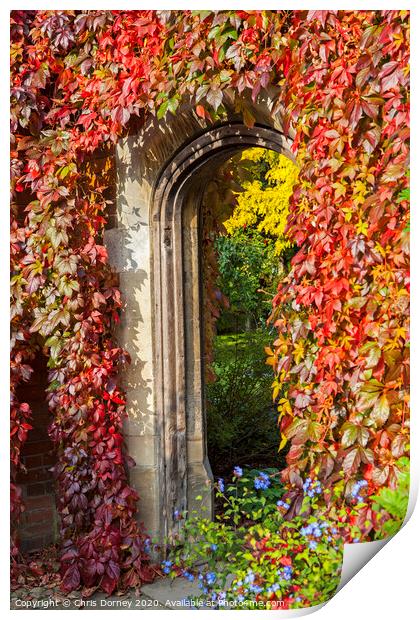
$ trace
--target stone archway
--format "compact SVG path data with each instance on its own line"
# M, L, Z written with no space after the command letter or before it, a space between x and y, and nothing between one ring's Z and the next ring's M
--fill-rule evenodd
M152 240L154 326L156 385L156 410L162 420L163 458L165 473L165 511L170 529L173 511L194 508L196 494L201 493L210 513L212 508L211 494L206 488L206 481L212 477L207 457L205 430L205 411L203 393L203 352L200 297L200 249L199 212L203 189L217 167L238 150L256 146L286 152L286 142L284 136L270 128L256 126L250 129L239 123L230 123L210 130L188 144L168 163L158 180L153 197L151 214Z
M293 159L290 149L291 141L276 127L258 124L251 129L235 118L230 122L209 129L186 124L177 148L173 133L163 137L155 127L128 139L117 147L117 227L106 232L106 240L111 262L120 275L120 288L126 301L126 308L118 335L120 344L129 350L133 363L124 377L129 417L126 427L127 448L138 464L131 472L131 482L141 496L139 511L148 531L160 540L177 526L173 512L195 508L195 497L200 494L211 515L212 509L212 493L208 482L212 476L207 456L204 393L200 269L200 207L203 191L214 170L237 151L254 146L276 150ZM175 127L186 119L174 120Z

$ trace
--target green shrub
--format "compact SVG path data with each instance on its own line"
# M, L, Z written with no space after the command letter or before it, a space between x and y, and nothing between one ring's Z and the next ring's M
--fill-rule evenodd
M231 235L222 235L215 239L215 247L217 255L219 274L217 285L223 293L229 299L230 310L224 312L218 323L218 332L237 330L237 326L253 329L263 326L271 310L271 302L275 294L281 266L280 258L274 255L274 242L253 229L236 231Z
M207 440L209 457L214 473L220 475L232 470L233 464L279 466L278 445L277 413L272 401L272 393L271 386L273 379L272 369L266 365L264 348L270 340L270 334L265 329L255 332L217 337L215 347L215 360L213 367L216 378L215 382L207 385Z

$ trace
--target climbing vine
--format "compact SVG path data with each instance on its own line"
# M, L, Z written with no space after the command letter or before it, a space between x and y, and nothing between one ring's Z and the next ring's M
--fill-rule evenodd
M233 104L248 126L255 122L248 102L269 87L279 94L272 115L283 115L285 132L291 131L300 174L291 205L286 235L301 248L275 299L273 317L279 334L269 357L276 375L275 399L287 383L279 403L281 434L291 442L284 478L298 488L301 470L318 469L321 476L344 475L349 483L362 474L375 488L395 481L395 461L408 450L407 367L408 250L406 176L408 152L408 11L13 11L11 16L12 228L12 413L11 418L12 512L15 523L23 505L15 480L21 465L20 452L32 425L29 405L16 399L16 388L30 379L32 358L42 349L49 359L48 402L53 419L49 431L59 453L55 470L61 525L63 589L100 585L107 593L151 579L152 573L144 547L144 535L136 520L137 495L128 483L122 428L125 401L116 376L129 357L112 341L122 302L101 238L108 218L109 196L102 175L89 175L88 159L99 149L111 151L118 138L154 113L160 120L184 103L192 103L197 116L210 124L225 116L225 104ZM19 563L18 548L13 546L13 558Z
M344 475L347 497L360 475L369 480L370 490L387 485L395 487L397 479L397 460L408 452L409 432L408 408L409 248L407 187L408 129L408 79L407 14L386 13L363 28L367 13L354 14L345 26L330 15L321 16L311 24L311 34L299 51L300 63L292 63L288 76L292 94L285 101L295 122L297 154L301 169L299 186L295 189L287 231L300 248L274 302L273 318L279 333L271 358L277 377L276 393L285 381L289 386L279 408L283 440L291 439L284 479L292 481L297 472L316 470L324 479L335 480ZM360 523L373 519L368 501L360 516ZM300 101L305 101L305 115L300 110Z

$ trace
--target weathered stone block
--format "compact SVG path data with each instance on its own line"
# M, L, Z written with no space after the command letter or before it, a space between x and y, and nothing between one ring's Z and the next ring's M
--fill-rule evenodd
M115 271L119 273L127 271L136 271L144 269L146 277L149 273L150 269L149 228L146 224L139 223L130 228L115 228L104 231L104 244L107 249L109 258L109 262Z

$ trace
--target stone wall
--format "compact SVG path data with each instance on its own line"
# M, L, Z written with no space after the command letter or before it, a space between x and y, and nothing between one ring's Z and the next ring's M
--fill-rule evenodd
M140 493L139 514L150 534L161 539L175 527L171 511L195 508L195 495L201 494L211 513L212 499L208 483L212 478L206 454L203 372L204 357L201 336L199 247L200 237L198 214L202 192L217 167L236 151L252 145L281 150L291 156L286 138L279 133L281 122L270 128L271 99L254 106L253 111L260 125L251 130L244 127L238 115L231 112L229 122L210 128L187 107L159 122L153 119L142 128L118 142L115 153L116 186L115 215L104 237L110 262L117 272L125 306L116 336L120 345L128 350L133 362L122 378L127 396L128 418L124 429L129 453L137 463L130 473L131 483Z

